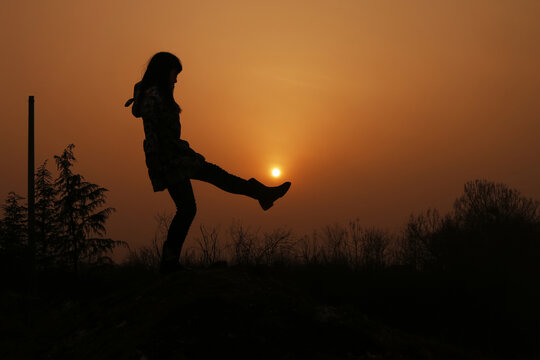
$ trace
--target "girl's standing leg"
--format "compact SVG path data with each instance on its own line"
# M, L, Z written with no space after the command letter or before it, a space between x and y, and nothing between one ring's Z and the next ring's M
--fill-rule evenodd
M176 206L176 213L172 220L168 231L167 238L163 245L160 271L164 273L170 272L176 270L179 266L178 262L183 244L196 213L196 204L192 187L190 180L187 179L167 188Z

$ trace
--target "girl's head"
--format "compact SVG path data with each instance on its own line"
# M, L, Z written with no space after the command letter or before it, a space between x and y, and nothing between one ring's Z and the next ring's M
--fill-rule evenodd
M142 91L144 91L150 87L155 85L163 96L168 99L174 101L173 94L174 83L176 82L176 77L182 70L182 66L180 60L174 55L168 52L157 52L150 60L148 64L142 80Z

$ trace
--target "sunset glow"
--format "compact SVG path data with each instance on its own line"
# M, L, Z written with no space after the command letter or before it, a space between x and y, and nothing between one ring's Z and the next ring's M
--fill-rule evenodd
M154 237L156 213L174 213L176 208L167 192L153 193L143 153L144 125L123 105L133 94L133 85L141 79L150 57L159 50L173 53L181 59L183 67L173 94L181 109L181 137L209 161L242 178L257 178L271 187L279 181L291 181L293 189L268 212L257 211L252 199L230 195L203 181L192 181L198 210L185 246L193 246L200 224L228 226L234 219L265 230L287 225L300 233L313 231L327 224L359 218L364 226L400 226L413 213L433 206L448 211L468 180L480 178L507 183L528 196L540 198L540 108L538 100L540 91L540 26L538 1L330 1L161 1L28 1L13 1L1 12L2 74L2 118L0 122L0 202L12 191L27 196L27 98L35 95L35 137L36 167L48 159L48 169L56 175L53 157L74 142L77 162L74 168L88 180L109 189L107 204L117 209L108 222L107 237L130 242L133 248L150 243Z
M407 359L540 359L540 283L540 0L272 0L194 0L6 0L0 12L0 279L1 359L48 358L130 358L145 359L190 358Z

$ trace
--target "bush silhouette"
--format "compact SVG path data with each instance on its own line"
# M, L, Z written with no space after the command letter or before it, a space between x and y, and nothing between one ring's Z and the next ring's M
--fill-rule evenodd
M54 180L46 165L46 161L38 168L35 174L35 227L37 268L41 269L54 267L65 268L70 267L76 272L82 262L89 264L96 263L113 262L106 254L116 247L126 243L102 237L106 234L105 222L115 209L110 207L102 208L106 201L105 193L107 189L86 181L83 176L72 171L73 164L76 160L73 154L74 145L70 144L61 155L54 156L59 174ZM3 216L0 220L0 263L6 274L25 267L32 257L28 242L28 208L20 203L24 198L11 191L2 207Z
M27 208L20 203L25 198L13 192L9 192L4 204L2 205L3 217L0 222L0 266L3 272L7 273L11 271L20 271L19 267L25 263L28 242L27 223Z
M501 183L495 183L484 180L474 180L465 184L463 194L455 200L452 211L447 216L440 216L436 210L430 210L418 216L411 216L406 228L402 251L402 261L418 269L426 267L445 271L469 273L492 273L497 274L506 273L525 272L534 270L540 255L540 206L538 201L522 196L520 192Z
M113 261L104 254L120 245L124 245L123 242L101 237L106 234L105 222L115 209L111 207L101 208L105 203L107 189L86 181L82 175L73 173L72 168L75 158L73 152L74 145L70 144L61 155L54 156L59 173L55 183L58 194L56 205L59 213L61 231L59 235L61 239L59 252L65 262L73 268L74 272L78 271L81 261L94 262Z

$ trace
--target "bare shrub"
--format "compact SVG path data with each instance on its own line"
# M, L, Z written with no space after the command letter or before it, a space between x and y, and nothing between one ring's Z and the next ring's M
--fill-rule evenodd
M349 222L348 232L349 242L350 242L349 247L349 258L350 263L354 268L361 266L362 244L362 228L359 219L354 220Z
M432 260L433 256L430 250L431 243L435 234L439 233L443 225L443 219L436 209L430 209L418 215L411 214L403 233L398 256L402 265L406 265L415 270L421 270Z
M299 242L301 257L306 261L312 262L315 259L328 265L335 265L356 268L380 269L390 263L389 256L390 255L389 248L392 238L388 232L375 228L363 228L358 218L349 222L347 226L336 224L323 228L323 243L317 250L315 238L311 239L304 238Z
M360 234L360 239L361 259L360 263L365 269L375 270L382 269L386 264L386 252L389 241L389 236L385 231L375 228L369 228L361 230Z
M196 249L192 247L188 247L190 248L184 248L181 253L180 260L181 263L186 266L191 267L200 265L200 262L198 261L200 258L197 253Z
M296 246L298 252L298 256L300 260L303 264L308 264L315 265L321 263L321 259L320 246L318 243L318 235L315 231L311 237L306 235L302 237L297 241Z
M431 247L437 262L440 266L448 270L460 272L510 273L518 271L527 274L538 268L538 260L540 253L540 202L533 199L522 196L520 192L501 183L496 183L485 180L475 180L465 183L463 194L455 201L453 211L449 216L444 228L439 233Z
M502 183L495 183L484 180L476 180L468 182L464 185L464 194L455 200L453 218L462 227L475 227L489 225L498 225L517 222L531 224L540 222L540 202L530 198L523 197L519 191L511 188Z
M509 188L506 184L489 182L485 180L476 180L465 183L463 194L456 199L452 212L444 216L440 216L437 210L429 210L416 216L412 214L403 233L401 245L401 263L417 270L424 270L428 268L464 274L482 272L486 273L511 272L521 268L524 273L535 267L540 249L538 231L540 220L540 202L524 197L517 190Z
M130 250L127 261L127 264L137 266L141 266L150 270L158 270L161 257L161 251L163 244L166 239L169 226L172 219L173 215L165 213L158 213L155 217L157 224L156 230L151 244L147 246L143 246L136 250Z
M348 265L349 261L348 230L340 224L327 225L323 230L325 244L323 252L324 262L336 265Z
M257 256L256 263L260 264L262 263L269 265L279 263L283 264L289 261L294 253L294 243L291 237L291 231L289 230L279 228L269 233L265 233L263 239L262 244L260 244L257 250Z
M201 238L195 238L200 250L199 263L203 265L210 265L215 263L221 259L222 249L218 247L218 237L219 233L218 229L214 227L209 230L202 225L200 226Z
M509 188L505 185L476 180L465 184L464 194L456 200L452 213L443 216L435 209L430 209L418 215L411 215L404 229L397 236L383 229L362 226L359 219L352 220L345 226L338 224L328 225L318 232L296 238L292 236L291 230L281 228L262 234L239 223L233 223L229 230L230 237L220 243L221 237L217 228L200 227L201 236L195 239L196 245L182 251L182 261L187 264L211 265L225 258L227 262L243 265L270 265L291 263L336 265L360 269L376 270L389 267L419 271L432 270L457 271L463 273L474 271L498 272L519 269L520 273L530 273L538 270L538 255L540 251L540 202L521 196L518 191ZM161 250L171 219L171 215L160 214L156 218L158 225L152 244L131 252L129 262L140 264L149 268L157 268L160 260Z
M233 263L241 265L270 265L280 263L282 264L291 261L296 255L296 244L291 235L291 231L287 229L279 228L272 231L261 236L258 230L253 230L246 228L240 223L235 223L230 227L231 242L228 247L232 250L231 258Z
M256 243L258 234L258 231L251 231L248 227L247 229L240 223L234 223L230 228L230 234L232 243L231 247L233 251L232 258L234 263L241 265L253 264L256 257Z

